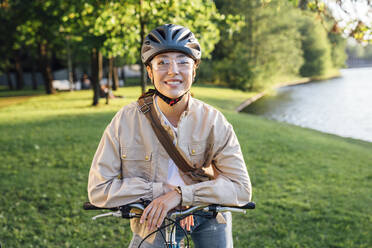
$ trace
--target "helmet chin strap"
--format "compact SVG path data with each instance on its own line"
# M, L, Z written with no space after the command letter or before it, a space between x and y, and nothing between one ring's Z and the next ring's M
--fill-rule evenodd
M186 93L188 93L188 91L187 91L183 94L180 96L176 98L170 98L166 96L161 93L156 89L155 85L154 84L155 90L155 94L159 96L162 99L168 104L171 106L173 106L181 100Z

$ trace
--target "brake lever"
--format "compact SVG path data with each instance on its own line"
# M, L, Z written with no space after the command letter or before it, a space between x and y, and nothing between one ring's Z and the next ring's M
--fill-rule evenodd
M122 217L122 214L120 210L115 212L110 212L102 214L97 215L93 217L92 216L92 220L97 220L95 219L109 216L119 217Z

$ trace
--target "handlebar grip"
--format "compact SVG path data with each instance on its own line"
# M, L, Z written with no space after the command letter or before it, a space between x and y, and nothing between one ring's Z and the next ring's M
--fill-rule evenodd
M89 202L85 202L83 205L83 209L86 210L98 210L105 209L114 210L118 210L118 208L103 208L97 207L92 204Z
M241 207L238 208L245 209L255 209L256 205L254 202L248 202L247 204Z

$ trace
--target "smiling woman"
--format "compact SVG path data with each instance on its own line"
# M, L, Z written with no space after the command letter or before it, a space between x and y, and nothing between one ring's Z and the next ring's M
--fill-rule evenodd
M145 200L152 201L144 210L141 219L131 219L131 226L134 235L129 247L137 247L139 242L148 234L161 226L167 214L176 207L183 208L194 205L215 204L234 206L243 206L251 200L251 185L238 140L231 125L217 109L191 97L190 91L201 56L199 43L189 29L178 25L166 24L151 31L145 39L142 49L142 59L155 89L141 96L138 101L124 107L116 115L105 131L93 160L89 177L88 192L91 203L99 207L115 207ZM189 216L179 221L181 226L193 231L191 235L196 247L212 247L229 248L233 247L231 213L226 212L206 221L200 216ZM163 247L161 236L158 232L151 240L146 239L145 247ZM183 239L184 233L177 230L176 235L177 244Z

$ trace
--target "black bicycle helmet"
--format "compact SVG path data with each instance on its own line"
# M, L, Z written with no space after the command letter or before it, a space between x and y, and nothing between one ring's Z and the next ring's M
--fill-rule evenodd
M201 50L200 45L192 32L187 28L179 25L171 24L165 24L154 29L146 36L141 50L141 55L142 61L145 65L149 65L150 61L157 55L161 53L168 52L180 52L184 53L192 58L197 62L199 62L201 58Z

